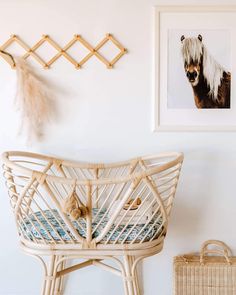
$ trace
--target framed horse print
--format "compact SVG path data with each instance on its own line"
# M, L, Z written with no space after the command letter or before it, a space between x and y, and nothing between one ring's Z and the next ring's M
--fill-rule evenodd
M154 131L236 131L236 83L235 79L236 67L236 6L160 6L155 8L155 80Z

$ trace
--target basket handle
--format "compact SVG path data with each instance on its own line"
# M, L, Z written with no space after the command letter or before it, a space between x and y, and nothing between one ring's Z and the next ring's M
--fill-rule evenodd
M204 264L204 256L206 256L206 254L215 254L219 255L224 256L228 264L231 264L231 262L230 258L232 255L231 249L223 242L218 240L209 240L205 242L204 242L201 249L200 254L200 263L203 264ZM219 247L218 249L208 249L209 244L210 245L215 245Z

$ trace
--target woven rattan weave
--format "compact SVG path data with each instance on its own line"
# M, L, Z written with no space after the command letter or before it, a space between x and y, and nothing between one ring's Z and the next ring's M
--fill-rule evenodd
M3 167L12 207L20 239L21 248L27 253L36 257L43 263L44 271L44 281L42 293L47 295L62 294L62 279L64 275L81 268L91 265L99 266L123 278L125 295L140 295L136 267L138 262L144 258L155 254L161 251L166 233L170 213L179 177L183 157L182 153L170 153L153 156L138 158L114 164L92 164L80 162L74 162L41 155L23 152L5 152L3 156ZM75 259L83 259L86 261L70 265ZM112 260L116 265L108 264L103 261Z
M175 257L174 261L175 283L175 295L236 295L236 257L233 257L229 248L225 243L215 240L209 240L204 243L199 254L189 254Z

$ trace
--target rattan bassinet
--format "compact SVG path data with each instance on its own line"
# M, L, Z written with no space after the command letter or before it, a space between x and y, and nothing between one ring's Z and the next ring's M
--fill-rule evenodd
M125 295L141 295L136 270L137 263L145 257L152 255L161 251L166 233L168 221L179 176L183 157L182 153L169 153L146 157L138 158L114 164L92 164L80 162L74 162L41 155L23 152L5 152L2 157L4 173L19 235L21 248L27 253L36 257L43 263L44 271L44 277L43 294L62 294L62 279L64 275L81 268L91 265L99 266L116 274L123 278ZM72 262L76 258L86 259L84 261L68 267L68 261ZM117 264L117 268L103 262L107 259L113 260Z

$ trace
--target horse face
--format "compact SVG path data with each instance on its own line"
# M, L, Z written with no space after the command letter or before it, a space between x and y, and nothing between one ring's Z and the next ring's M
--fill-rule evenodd
M192 86L196 86L197 85L199 81L200 69L200 65L196 63L193 63L189 64L185 64L185 69L186 75L188 79Z

